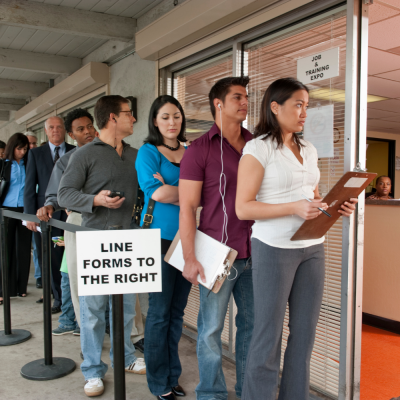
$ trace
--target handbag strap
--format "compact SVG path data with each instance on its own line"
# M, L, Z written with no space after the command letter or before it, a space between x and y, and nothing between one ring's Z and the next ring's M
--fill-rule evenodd
M133 219L136 225L140 226L142 212L144 205L144 193L141 189L139 185L137 187L137 193L133 211ZM151 224L153 220L153 213L155 204L154 200L150 198L149 200L146 214L144 215L142 229L149 229Z
M155 201L154 200L150 198L148 204L147 211L143 218L143 222L142 229L149 229L151 224L153 220L153 214L155 203Z

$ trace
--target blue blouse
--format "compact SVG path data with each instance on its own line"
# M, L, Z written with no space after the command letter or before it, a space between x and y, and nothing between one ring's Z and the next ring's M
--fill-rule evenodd
M145 195L145 201L144 208L142 212L142 218L141 225L143 225L143 219L147 209L149 200L155 191L164 184L152 176L159 171L165 183L172 186L178 186L179 182L179 178L180 168L172 164L165 156L161 154L155 146L148 143L139 148L135 166L137 171L138 180L139 184ZM155 202L153 214L153 221L149 227L154 229L157 228L161 229L161 239L173 240L179 228L179 206L167 203Z
M25 169L24 161L25 160L21 159L19 164L14 160L11 165L11 170L10 183L8 191L3 203L3 206L8 207L24 207L24 192L26 172Z

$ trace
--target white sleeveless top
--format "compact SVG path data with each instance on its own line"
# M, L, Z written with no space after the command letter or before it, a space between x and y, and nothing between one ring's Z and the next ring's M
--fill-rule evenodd
M309 141L301 140L304 145L300 151L303 161L303 166L298 160L291 150L284 145L278 149L276 142L269 138L262 140L267 135L263 135L248 142L243 149L243 156L249 154L258 160L265 170L264 177L259 191L256 197L257 201L270 204L278 204L294 202L303 199L302 193L310 199L314 199L314 191L318 184L320 177L320 172L318 166L318 158L316 149ZM297 215L289 215L282 217L255 221L252 230L252 237L257 239L271 246L281 248L304 248L324 242L324 238L308 240L292 241L289 240L305 220Z

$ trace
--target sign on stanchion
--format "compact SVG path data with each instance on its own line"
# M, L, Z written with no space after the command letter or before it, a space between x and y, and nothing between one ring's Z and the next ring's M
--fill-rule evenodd
M124 337L124 321L123 294L158 292L162 291L161 262L161 241L159 229L140 230L119 230L115 226L114 230L90 232L77 232L76 236L77 246L77 264L78 290L79 296L104 295L112 295L112 306L114 370L114 400L126 400L125 375Z
M31 380L45 381L60 378L71 373L76 369L76 365L74 361L70 359L62 357L53 357L52 352L52 338L51 287L51 275L50 271L51 259L51 226L44 222L40 223L42 235L42 272L43 294L44 333L44 359L35 360L22 367L21 372L22 377Z
M7 242L7 233L6 224L9 219L4 217L0 209L0 241L2 281L3 297L4 327L4 331L0 331L0 346L6 346L18 344L26 341L31 338L31 334L29 331L21 329L11 329L11 313L9 287L9 258L7 252L8 243Z

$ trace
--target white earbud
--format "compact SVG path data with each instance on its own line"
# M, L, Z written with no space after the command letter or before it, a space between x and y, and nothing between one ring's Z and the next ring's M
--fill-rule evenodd
M218 104L218 107L221 111L221 104Z

